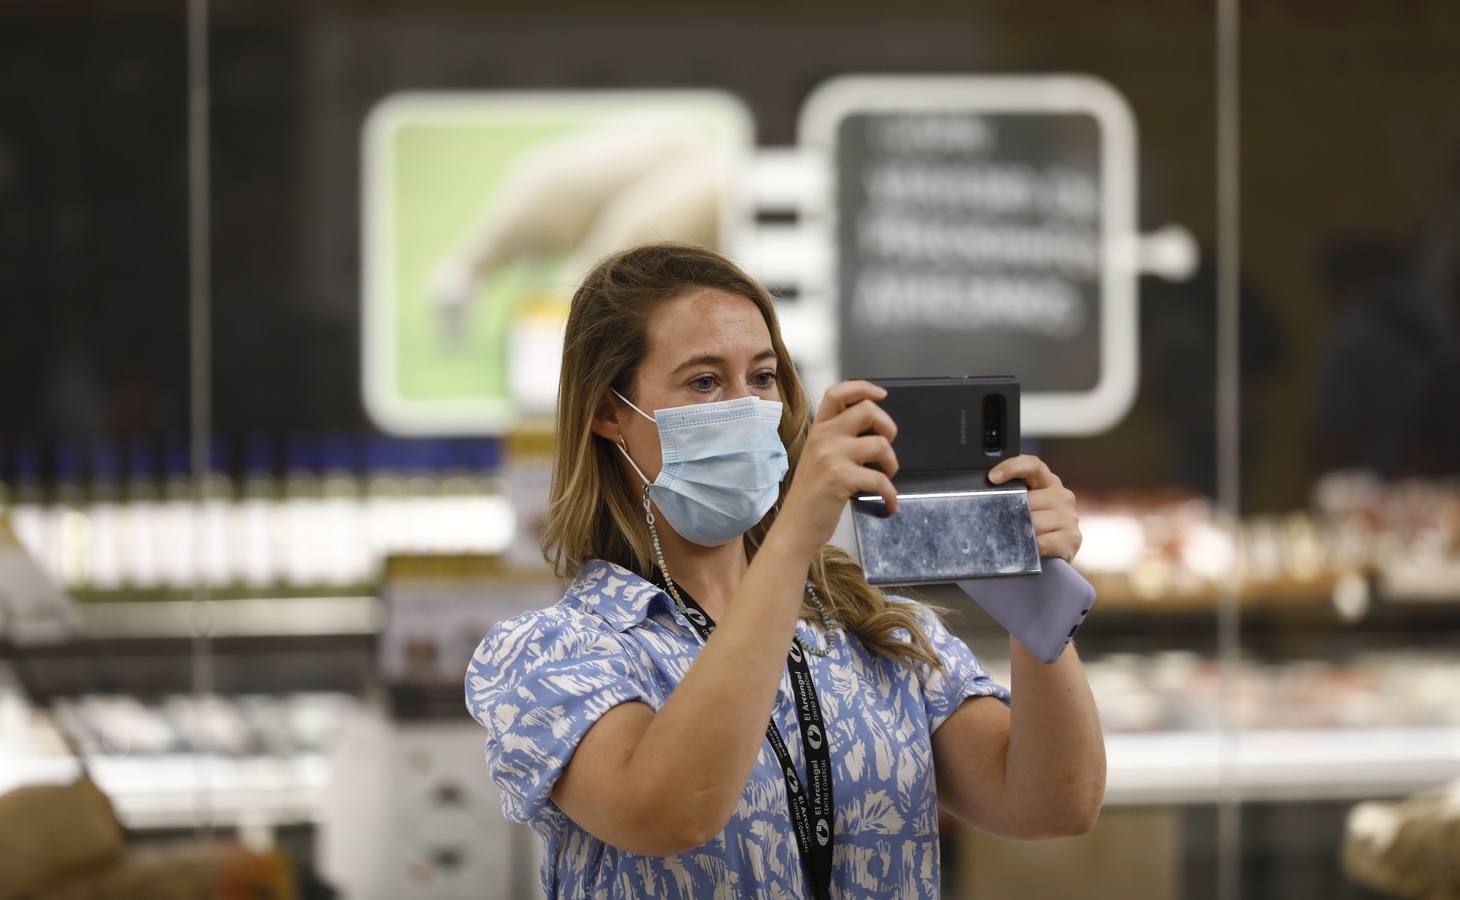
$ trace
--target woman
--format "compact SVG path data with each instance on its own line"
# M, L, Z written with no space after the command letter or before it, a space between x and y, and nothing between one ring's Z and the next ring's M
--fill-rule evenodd
M936 897L939 893L937 803L992 832L1019 837L1081 834L1093 824L1104 792L1104 746L1092 699L1074 651L1045 667L1011 638L1016 704L927 607L870 588L853 560L827 543L852 492L877 492L895 510L895 424L875 403L885 392L869 382L843 382L826 391L813 425L766 291L726 259L706 249L666 244L636 248L602 260L574 294L566 331L557 421L557 453L543 548L560 575L574 579L561 603L502 622L487 633L466 675L467 706L488 732L486 756L508 818L532 823L546 845L542 881L548 897ZM1041 553L1071 559L1080 544L1074 497L1036 457L1003 461L990 477L1026 479Z

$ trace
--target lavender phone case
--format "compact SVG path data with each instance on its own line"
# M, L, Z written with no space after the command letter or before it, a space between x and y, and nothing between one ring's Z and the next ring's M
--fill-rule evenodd
M1043 558L1041 574L985 578L957 582L958 587L965 592L1043 663L1049 664L1057 661L1096 601L1096 593L1092 585L1072 567L1061 558Z

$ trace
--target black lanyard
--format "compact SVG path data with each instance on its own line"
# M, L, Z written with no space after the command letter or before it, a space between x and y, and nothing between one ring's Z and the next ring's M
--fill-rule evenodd
M766 735L784 774L790 815L801 856L806 863L816 900L829 900L832 863L833 824L834 818L829 742L810 670L799 642L793 639L788 654L788 667L800 723L803 749L806 758L810 790L804 790L785 743L773 718L768 725ZM676 583L676 587L687 608L686 618L702 639L707 641L716 624L683 587Z

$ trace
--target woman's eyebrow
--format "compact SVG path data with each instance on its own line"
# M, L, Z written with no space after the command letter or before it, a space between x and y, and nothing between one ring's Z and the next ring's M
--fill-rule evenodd
M723 357L712 354L699 354L686 360L672 370L671 375L677 374L683 370L700 365L713 366L723 366L727 362ZM774 349L768 348L758 352L750 362L755 363L770 358L775 358L776 354Z

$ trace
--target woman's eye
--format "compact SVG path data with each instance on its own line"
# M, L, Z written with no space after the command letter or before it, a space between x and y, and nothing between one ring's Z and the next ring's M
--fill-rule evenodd
M715 387L715 380L713 376L709 375L703 375L690 381L690 385L697 390L704 391L709 391Z
M768 370L753 376L753 382L758 387L770 387L776 382L777 374L773 371Z

